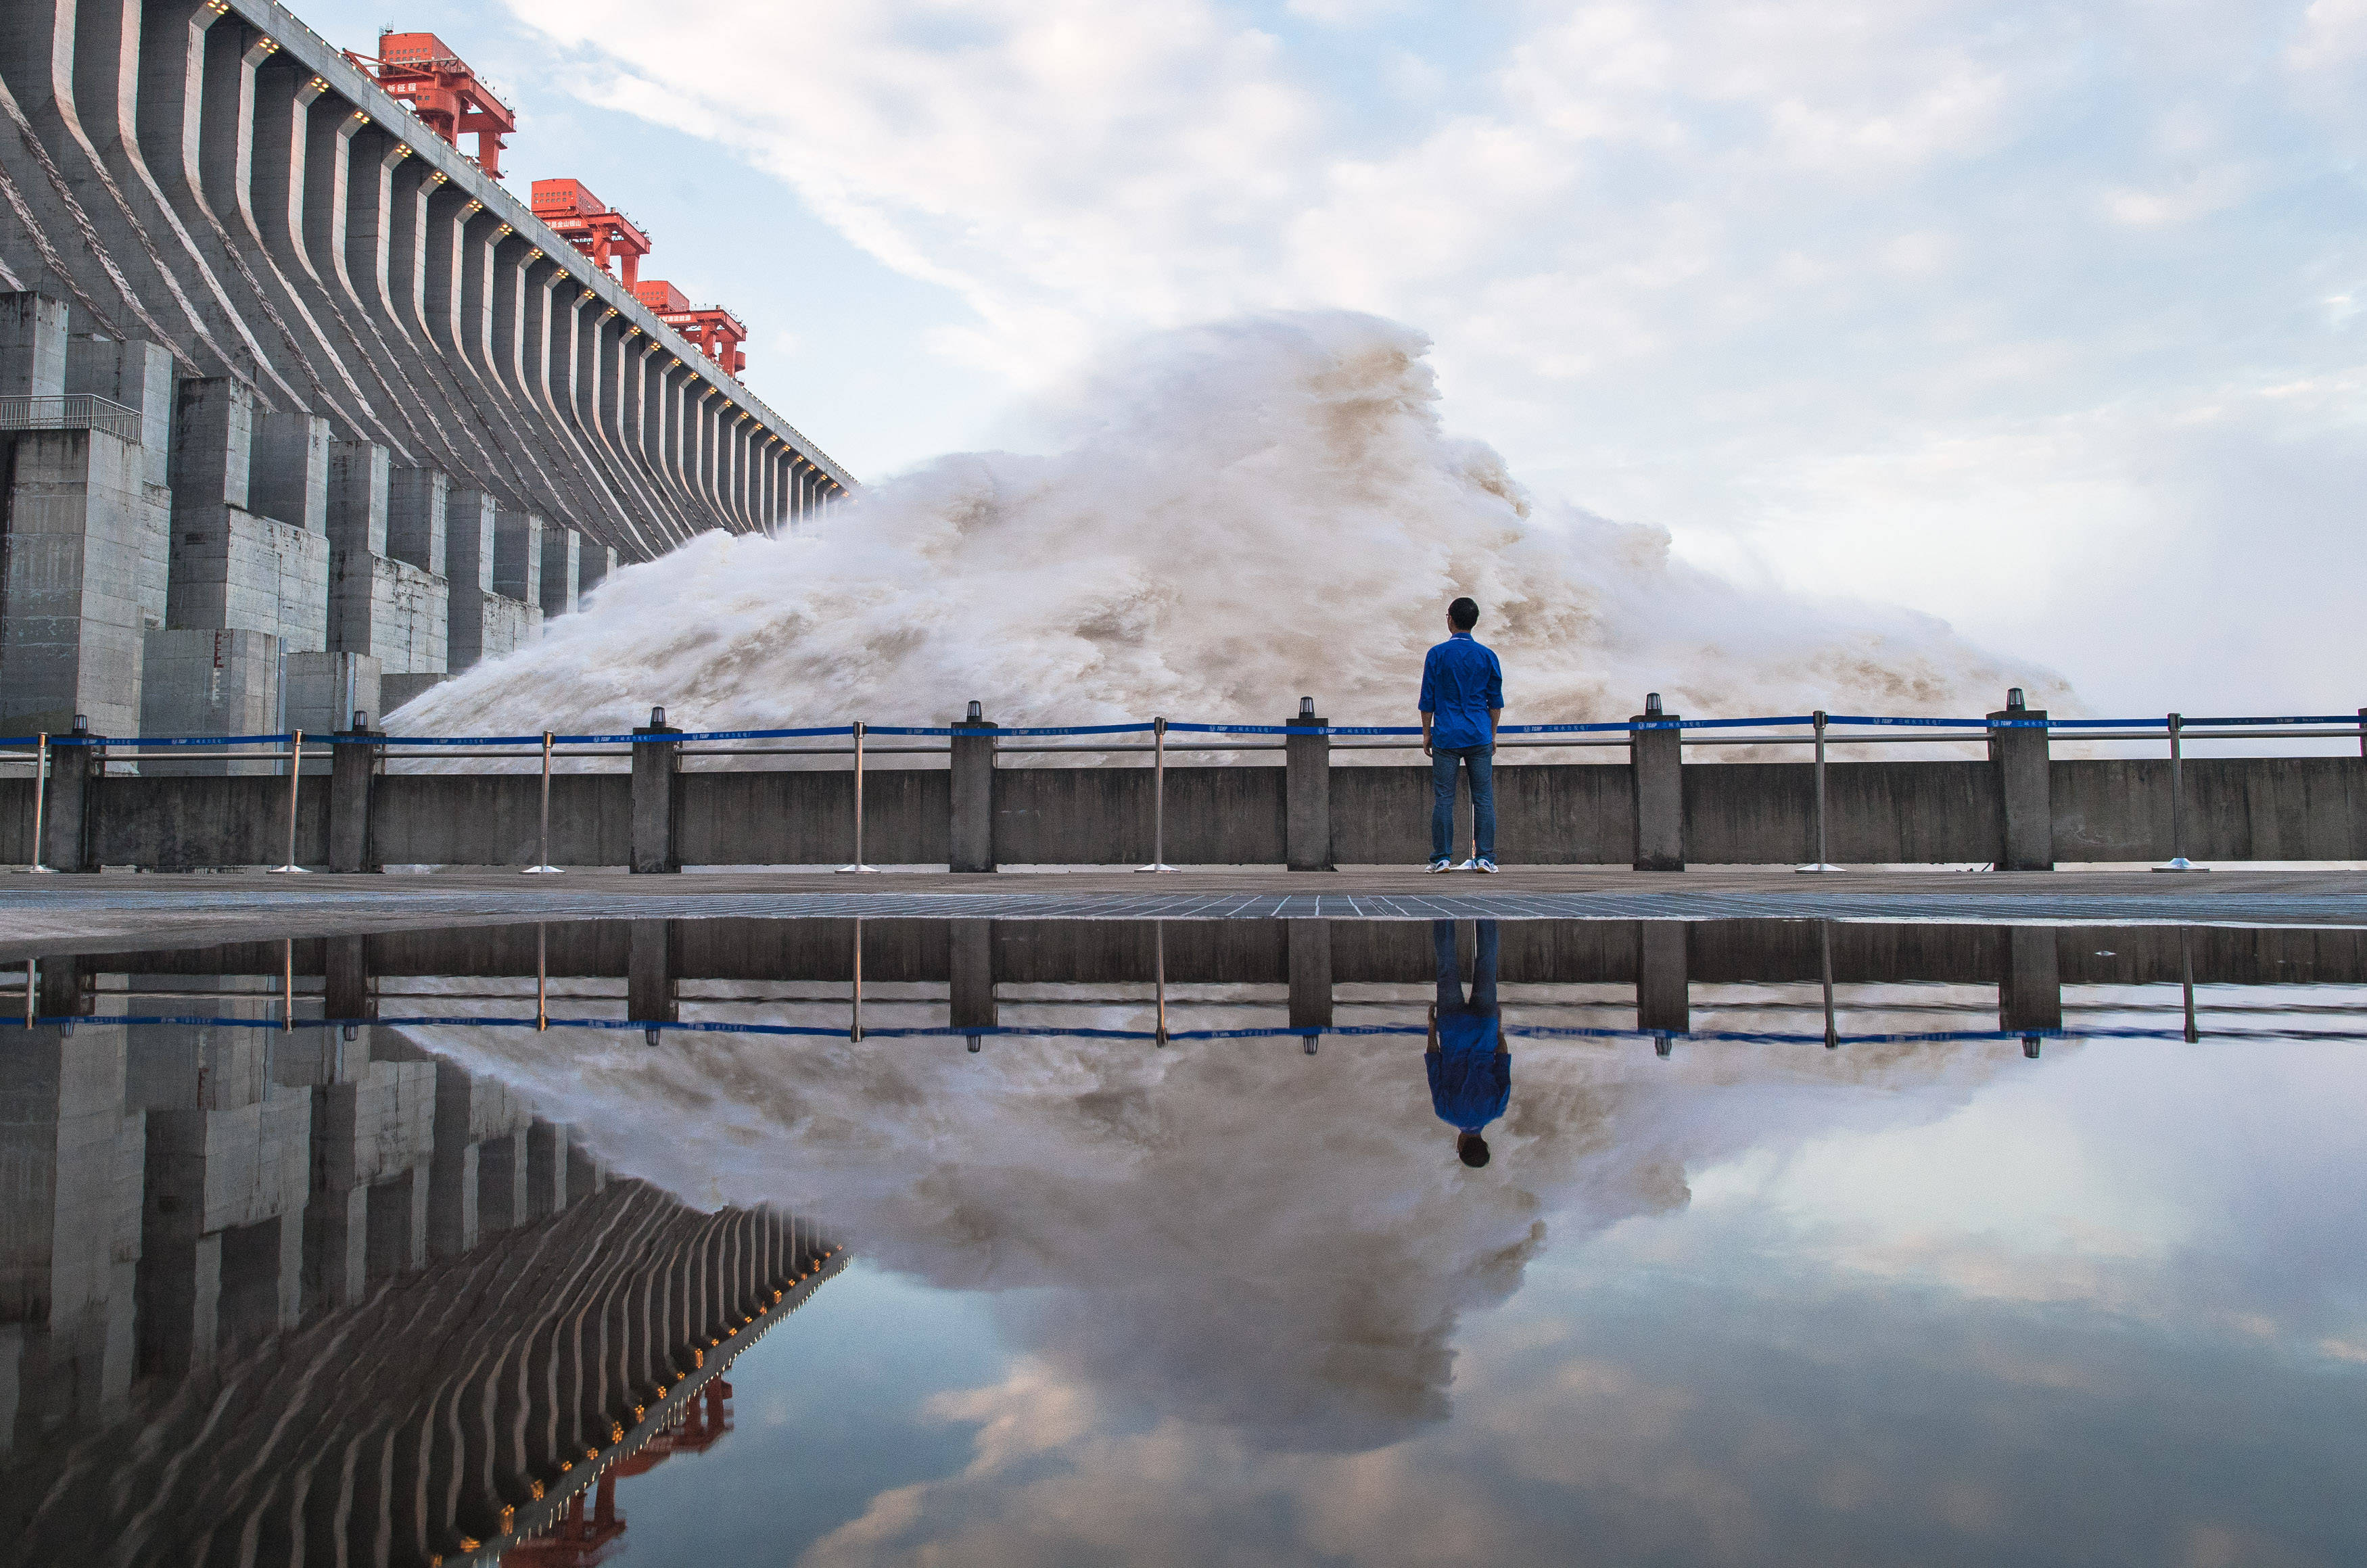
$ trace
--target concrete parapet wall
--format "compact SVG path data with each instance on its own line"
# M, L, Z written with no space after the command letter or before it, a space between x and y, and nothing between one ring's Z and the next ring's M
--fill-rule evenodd
M2367 860L2367 763L2350 758L2294 757L2259 759L2189 759L2184 761L2185 854L2196 860ZM2069 862L2166 860L2171 853L2170 765L2166 759L2056 761L2051 766L2056 855Z
M540 814L540 779L533 774L473 775L391 774L379 780L372 795L370 838L372 858L383 864L495 865L533 863L538 857ZM630 780L616 774L561 774L552 778L551 854L556 864L623 865L630 859Z
M96 786L91 841L96 863L169 871L279 863L286 858L288 783L284 776L110 777ZM308 776L300 782L297 853L300 863L327 863L329 778Z
M687 772L674 775L669 846L636 846L631 779L620 773L559 773L552 782L550 859L561 864L807 865L842 863L855 853L851 771ZM2367 761L2344 758L2261 758L2188 762L2188 854L2202 859L2367 859ZM1987 863L1997 858L2001 825L1994 775L1984 762L1836 763L1828 768L1829 848L1835 860L1861 863ZM243 780L248 793L197 787L193 780L109 778L92 786L98 862L165 866L275 863L284 855L285 807L266 779ZM999 863L1127 865L1151 854L1152 775L1147 768L1001 768L992 773L994 855ZM393 773L370 793L368 837L376 863L525 864L539 855L539 777L526 773ZM1619 766L1544 763L1499 770L1500 856L1508 863L1626 864L1633 836L1633 795ZM1695 765L1682 770L1683 835L1692 864L1798 864L1814 852L1814 769L1807 763ZM1166 857L1180 864L1274 865L1284 859L1284 769L1246 765L1171 769L1167 777ZM2169 853L2167 763L2077 761L2052 764L2055 855L2064 861L2160 859ZM1427 853L1429 777L1421 768L1338 768L1330 773L1334 860L1343 863L1418 863ZM874 864L946 864L954 800L946 769L894 769L866 774L863 856ZM158 694L221 680L252 708L262 701L264 659L222 671L206 667L216 633L153 633L160 647L186 641L187 666L158 657ZM300 858L325 860L325 823L306 819ZM383 677L385 706L409 694ZM221 722L214 734L267 729Z
M871 983L947 982L955 928L983 923L991 928L993 978L1002 983L1150 983L1161 946L1169 983L1283 984L1288 976L1286 922L1262 919L1145 921L865 919L864 977ZM1821 940L1830 939L1835 981L1995 982L2005 962L1997 927L1728 920L1689 925L1687 975L1695 983L1814 982L1821 976ZM2057 964L2063 985L2175 984L2191 957L2198 983L2350 983L2367 980L2367 931L2339 929L2121 928L2105 952L2088 930L2059 932ZM629 921L556 921L503 926L391 931L367 937L368 972L380 976L533 976L540 957L551 976L623 976L630 961ZM765 982L851 980L855 920L719 918L673 922L674 973L677 978ZM1501 978L1516 984L1633 984L1637 975L1635 921L1502 921ZM1330 973L1334 983L1423 984L1434 976L1433 947L1427 921L1331 920ZM284 950L274 942L91 960L100 967L189 974L278 976ZM323 972L325 944L316 939L296 941L292 958L300 977Z

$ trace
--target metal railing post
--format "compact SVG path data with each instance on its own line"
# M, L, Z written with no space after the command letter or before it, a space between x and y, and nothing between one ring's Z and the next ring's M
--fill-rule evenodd
M2182 757L2182 715L2171 713L2167 716L2169 748L2170 775L2172 856L2168 862L2153 868L2157 872L2185 873L2210 869L2194 865L2186 858L2183 817Z
M1154 1039L1155 1044L1162 1047L1169 1043L1169 1037L1164 985L1164 921L1154 921L1155 1031Z
M43 864L44 854L42 842L45 820L45 805L49 771L49 738L45 731L37 737L37 757L36 791L32 834L33 839L30 872L49 874L51 869Z
M1819 921L1822 994L1825 1032L1825 1044L1828 1049L1836 1049L1840 1043L1836 1022L1832 972L1831 942L1831 923L1829 919Z
M2192 928L2181 927L2180 931L2181 944L2182 993L2184 1021L2183 1036L2187 1043L2198 1043L2200 1038L2196 1017L2191 940Z
M549 862L549 821L553 732L546 730L542 734L541 755L539 852L538 863L525 868L522 874L559 874L561 870Z
M287 857L286 863L268 869L273 874L305 874L305 868L297 863L299 796L303 733L300 728L292 733L290 742L289 789L288 806Z
M859 1043L863 1039L862 1016L862 972L863 920L858 917L854 923L852 974L852 1002L849 1034L850 1041Z
M1152 863L1136 868L1139 872L1174 872L1179 869L1164 862L1163 836L1164 746L1167 720L1162 716L1155 716L1152 725L1154 757L1154 855Z
M851 726L854 747L854 862L837 869L842 873L875 873L878 869L866 863L864 857L865 738L866 728L863 721L856 720Z
M1838 872L1841 869L1828 861L1827 799L1827 739L1828 715L1821 709L1811 715L1814 730L1814 819L1815 851L1813 863L1796 867L1799 872L1818 874Z
M549 1025L547 1004L547 925L538 921L537 1027L538 1032L548 1030Z

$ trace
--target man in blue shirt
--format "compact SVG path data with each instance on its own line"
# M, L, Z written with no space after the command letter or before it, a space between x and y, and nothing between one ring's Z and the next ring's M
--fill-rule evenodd
M1458 596L1446 610L1451 638L1430 649L1426 657L1420 697L1424 752L1432 758L1433 772L1431 872L1452 870L1453 812L1458 765L1469 773L1476 844L1467 869L1495 874L1495 812L1492 791L1492 751L1502 703L1502 671L1496 655L1471 637L1479 611L1474 599Z
M1468 1004L1463 1000L1453 920L1433 920L1438 998L1431 1010L1425 1062L1436 1115L1456 1129L1456 1150L1466 1166L1479 1168L1489 1164L1489 1151L1481 1130L1507 1109L1510 1086L1510 1055L1505 1047L1496 989L1499 952L1498 923L1485 919L1478 923L1476 963Z

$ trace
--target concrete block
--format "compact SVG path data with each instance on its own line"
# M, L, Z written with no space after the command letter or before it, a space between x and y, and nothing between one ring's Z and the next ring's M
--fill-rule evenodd
M83 1025L71 1035L51 1026L19 1032L0 1060L0 1168L9 1172L8 1202L0 1209L0 1390L14 1398L0 1402L0 1453L22 1439L96 1420L121 1400L130 1384L133 1295L129 1272L138 1257L144 1118L123 1111L124 1032L120 1027Z
M391 500L391 452L385 447L368 442L334 442L329 449L325 492L326 531L334 548L381 556L389 555L389 523Z
M994 923L989 920L964 919L949 922L948 934L950 977L949 1027L991 1029L999 1022L993 962Z
M135 728L141 704L143 564L152 555L162 515L145 496L142 449L103 431L23 431L6 441L15 455L6 496L7 549L0 590L0 716L18 730L66 730L74 713L86 714L96 733L128 734Z
M542 594L544 519L536 513L502 508L496 510L493 590L504 596L535 607L539 615Z
M161 737L278 734L283 700L282 645L279 638L256 632L162 629L146 632L140 733ZM201 759L143 761L141 770L147 774L277 773L281 763L266 756L252 761Z
M176 502L167 626L180 628L253 630L283 637L293 651L322 651L327 649L329 615L329 545L324 535L230 507L203 507Z
M68 351L69 309L62 302L28 291L0 294L0 396L53 397L64 392Z
M682 778L679 773L679 742L665 739L681 733L678 728L661 724L636 728L631 773L632 816L630 871L637 873L677 874L682 868L677 835Z
M1999 990L2000 1031L2042 1032L2063 1028L2057 936L2054 928L2042 926L2018 926L2001 929L1998 933L2001 961Z
M331 434L327 419L299 411L261 412L255 418L247 510L272 520L300 527L309 533L326 535Z
M449 479L442 470L425 468L392 468L389 475L388 536L382 553L406 562L433 576L447 577Z
M518 601L455 583L449 590L446 661L449 672L457 673L487 660L499 658L529 642L538 626L539 612Z
M949 870L961 873L991 873L997 870L993 846L993 791L995 780L995 745L991 721L982 718L957 723L951 745ZM982 733L965 734L966 729Z
M1687 927L1681 921L1641 921L1637 925L1637 1028L1642 1031L1683 1033L1690 1030Z
M355 713L380 713L380 662L371 655L343 652L290 653L286 660L286 682L281 723L288 729L301 729L310 737L350 728Z
M595 544L586 540L581 550L578 575L578 602L616 571L618 564L617 551L612 547Z
M95 333L80 333L69 340L66 391L70 394L85 393L108 399L140 414L141 482L139 488L146 513L139 530L140 550L138 597L143 626L165 625L169 577L172 494L169 489L172 424L176 395L176 368L168 352L159 344L140 340L120 342Z
M1295 919L1286 920L1288 972L1288 1018L1291 1028L1328 1028L1333 1023L1332 962L1330 921L1318 919Z
M1286 866L1293 871L1333 871L1329 736L1285 736L1285 826ZM1311 703L1303 703L1300 711L1284 721L1286 726L1304 728L1324 726L1328 720L1312 713Z
M2041 724L1993 728L1990 731L1990 753L1999 792L2002 833L1995 865L2000 871L2053 870L2055 864L2048 731ZM2011 705L1987 716L1993 720L2044 721L2047 712Z
M575 530L546 525L542 537L542 560L538 603L546 618L574 613L578 606L583 536Z
M490 492L454 486L448 491L446 536L447 567L445 573L455 591L472 587L483 592L494 592L496 500Z
M409 562L351 549L332 548L329 637L333 649L376 656L383 671L391 673L443 674L448 661L451 614L448 583Z
M676 970L678 945L675 922L661 919L637 919L629 922L628 1019L637 1022L672 1022L679 1020Z
M69 339L65 391L105 398L141 414L139 444L143 453L142 482L163 489L170 484L170 439L176 393L175 365L168 352L159 344L142 340L119 341L96 333L82 333Z
M1651 711L1633 716L1637 722L1666 720L1672 728L1634 731L1631 737L1631 783L1636 827L1634 869L1641 871L1683 871L1686 860L1682 773L1682 731L1673 727L1680 715Z
M382 675L380 684L380 699L389 716L397 713L421 694L450 678L441 673L415 672Z
M184 379L179 383L169 467L169 481L176 512L202 512L225 506L243 510L248 508L255 412L252 390L226 378Z

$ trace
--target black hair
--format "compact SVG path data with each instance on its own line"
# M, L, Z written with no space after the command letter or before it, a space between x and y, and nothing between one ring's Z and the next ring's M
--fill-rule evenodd
M1476 601L1467 596L1455 599L1448 607L1447 614L1451 626L1457 631L1468 631L1475 626L1479 615L1479 610Z
M1490 1152L1486 1140L1478 1133L1466 1132L1457 1138L1457 1151L1464 1164L1474 1168L1483 1168L1489 1163Z

